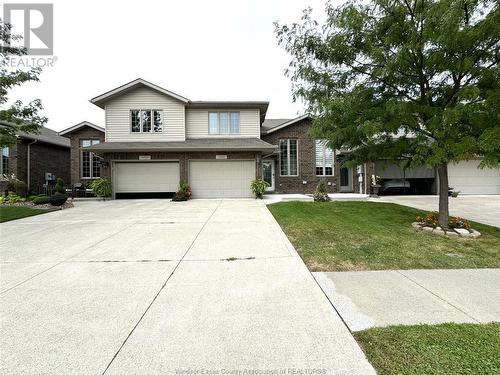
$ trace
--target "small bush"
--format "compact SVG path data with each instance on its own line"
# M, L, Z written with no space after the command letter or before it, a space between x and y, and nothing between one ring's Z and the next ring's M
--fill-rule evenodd
M314 201L319 202L325 202L330 201L330 197L328 195L327 190L327 186L325 182L326 181L320 181L315 190L313 194Z
M54 206L61 206L65 203L67 199L67 195L66 195L59 192L55 192L57 193L50 197L50 204Z
M50 202L51 198L48 196L44 195L40 195L33 198L32 202L36 205L43 204L51 203Z
M27 193L27 186L25 182L20 180L16 180L14 183L14 190L17 195L25 197Z
M104 199L107 197L111 196L112 192L112 186L110 181L106 179L99 178L91 182L91 188L96 196L98 197L102 197Z
M8 195L4 197L4 203L12 204L17 203L23 201L23 199L22 197L18 195L13 193L9 193Z
M256 199L262 199L262 197L266 190L269 185L267 182L261 179L256 179L251 182L251 188L252 192L255 196Z
M181 180L180 183L178 191L177 191L172 199L174 201L186 201L190 199L192 195L191 187L185 181Z
M64 180L60 178L57 178L55 188L56 192L64 194L66 194L66 191L64 187Z
M36 195L31 195L27 198L28 201L32 201L38 196Z

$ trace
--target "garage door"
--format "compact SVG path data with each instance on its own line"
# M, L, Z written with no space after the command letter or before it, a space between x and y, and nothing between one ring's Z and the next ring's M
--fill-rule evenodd
M145 193L168 192L174 192L178 189L180 177L179 166L179 162L116 162L114 170L114 189L115 193Z
M448 166L449 186L454 188L454 190L459 191L463 194L500 194L500 169L496 168L496 169L487 168L481 169L478 168L479 160L473 160L469 161L463 161L455 164L451 162Z
M223 161L190 161L189 166L189 178L194 198L228 198L251 197L252 195L250 188L251 181L255 179L255 161L231 161L225 160Z

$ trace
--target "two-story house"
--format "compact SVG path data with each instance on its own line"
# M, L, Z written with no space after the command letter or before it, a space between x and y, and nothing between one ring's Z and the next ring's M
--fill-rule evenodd
M252 180L260 176L262 156L273 153L276 147L260 139L260 131L269 103L265 101L232 102L228 101L193 101L144 80L138 79L93 98L91 102L105 110L105 131L104 140L80 147L83 152L89 151L101 157L99 176L111 179L113 186L113 193L116 198L141 196L160 197L170 195L178 189L180 180L185 180L191 185L194 197L203 198L226 197L251 197L250 185Z

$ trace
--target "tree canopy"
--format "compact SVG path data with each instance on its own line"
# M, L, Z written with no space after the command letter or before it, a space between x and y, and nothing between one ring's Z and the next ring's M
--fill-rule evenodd
M326 137L334 148L347 147L353 151L346 160L352 164L384 157L396 159L402 157L409 166L424 165L436 167L450 162L481 156L483 165L496 165L500 157L500 79L499 61L500 13L497 2L469 0L374 0L368 3L354 0L339 7L326 4L327 21L321 26L311 18L311 10L305 10L301 22L288 25L275 24L278 41L293 56L287 73L292 78L294 98L305 100L310 113L315 116L313 135Z
M22 38L17 35L10 35L11 25L3 22L0 18L0 42L1 40L0 52L0 122L7 125L0 125L0 147L10 146L16 142L16 136L19 132L32 133L36 133L43 124L47 122L47 118L39 115L39 112L42 108L41 99L36 99L27 104L23 104L20 100L15 101L12 105L7 106L9 90L15 87L31 81L39 81L39 76L41 73L41 68L37 67L17 68L11 68L9 63L13 57L18 58L27 55L27 49L20 47L12 46L10 41L18 41Z

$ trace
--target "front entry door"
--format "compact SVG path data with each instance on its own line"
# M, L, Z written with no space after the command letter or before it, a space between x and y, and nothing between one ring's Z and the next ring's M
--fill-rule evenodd
M265 190L270 191L274 191L275 189L275 164L274 160L264 160L262 163L262 176L263 180L267 182L269 185L267 189Z
M349 192L353 190L352 179L352 168L342 168L344 167L340 168L340 191L343 192Z

